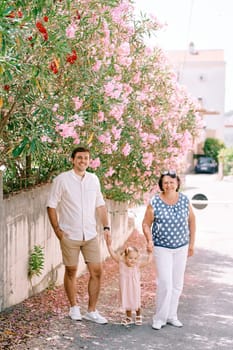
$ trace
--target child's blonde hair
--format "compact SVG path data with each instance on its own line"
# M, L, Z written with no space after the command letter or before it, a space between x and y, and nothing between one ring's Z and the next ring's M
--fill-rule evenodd
M135 252L139 254L139 251L136 247L132 246L128 246L128 248L127 246L123 252L123 256L127 257L130 253L131 252Z

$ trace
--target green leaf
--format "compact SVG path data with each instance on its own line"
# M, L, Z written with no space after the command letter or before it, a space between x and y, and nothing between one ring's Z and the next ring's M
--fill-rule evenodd
M25 137L17 147L12 151L12 155L16 158L20 156L23 151L24 151L26 146L29 144L29 140L28 137Z
M0 15L4 17L5 17L11 13L14 9L15 8L11 6L7 8L6 8Z

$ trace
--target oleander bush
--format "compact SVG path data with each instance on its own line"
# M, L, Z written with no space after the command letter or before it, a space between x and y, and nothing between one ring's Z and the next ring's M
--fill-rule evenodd
M0 165L4 170L4 192L8 193L49 181L58 173L71 167L69 159L72 149L78 145L90 146L92 157L90 170L96 172L100 179L105 197L119 201L133 200L139 201L154 189L160 170L174 168L179 169L183 166L185 153L190 149L201 127L201 120L197 112L197 104L184 88L177 83L177 78L160 49L147 47L145 43L145 36L157 35L160 25L157 20L146 16L136 17L132 1L128 0L45 0L17 1L2 0L0 6L0 148Z

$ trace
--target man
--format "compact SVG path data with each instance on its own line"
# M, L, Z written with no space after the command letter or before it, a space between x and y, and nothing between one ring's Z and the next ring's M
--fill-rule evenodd
M90 162L90 151L83 147L77 147L72 151L71 160L73 165L73 169L62 173L54 179L47 204L47 209L50 222L56 235L60 242L63 260L65 267L64 282L64 286L70 305L69 317L74 320L82 320L80 308L77 304L76 297L76 276L80 251L81 251L88 268L90 275L88 286L89 301L87 313L83 318L101 324L107 324L106 318L100 315L96 308L96 306L99 294L102 270L100 252L97 236L96 227L96 214L98 215L103 227L105 239L108 239L110 232L107 211L101 190L99 180L96 175L86 171Z

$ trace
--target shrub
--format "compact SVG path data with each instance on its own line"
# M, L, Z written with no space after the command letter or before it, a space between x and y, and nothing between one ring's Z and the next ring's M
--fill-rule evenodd
M1 0L0 13L1 26L0 41L0 50L2 57L0 61L0 164L6 167L4 174L4 191L8 193L12 190L16 191L50 180L58 173L67 169L71 150L78 145L90 146L92 158L90 168L99 176L104 194L107 198L120 201L139 200L155 187L160 172L166 169L180 169L184 163L184 156L193 145L193 141L200 129L200 117L197 112L199 106L177 82L177 78L160 49L147 47L144 40L145 36L156 34L161 25L154 18L150 19L145 16L135 18L132 0L94 0L64 1L45 0L15 1Z
M225 146L223 142L218 139L214 138L207 138L205 141L203 149L206 156L208 156L214 158L218 163L218 158L220 150L225 148Z
M220 161L223 165L223 174L224 176L229 175L233 175L233 147L231 148L225 148L220 150L218 160L219 158L219 163Z

